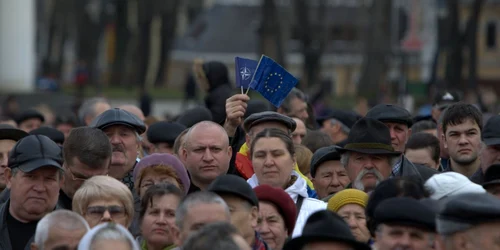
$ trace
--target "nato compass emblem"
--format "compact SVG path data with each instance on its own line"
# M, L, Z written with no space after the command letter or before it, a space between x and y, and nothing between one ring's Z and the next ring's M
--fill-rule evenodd
M241 79L245 81L250 79L250 78L252 75L252 73L250 69L246 67L242 67L240 70Z

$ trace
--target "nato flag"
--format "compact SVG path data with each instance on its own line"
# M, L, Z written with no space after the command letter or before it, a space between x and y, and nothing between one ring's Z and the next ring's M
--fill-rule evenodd
M253 75L257 67L258 62L256 60L246 59L248 58L235 57L236 87L243 87L244 89L248 89L248 87L251 81Z
M263 55L260 60L251 82L250 87L258 92L269 101L277 108L278 108L289 93L296 85L298 81L295 77L288 72L281 66L270 58Z

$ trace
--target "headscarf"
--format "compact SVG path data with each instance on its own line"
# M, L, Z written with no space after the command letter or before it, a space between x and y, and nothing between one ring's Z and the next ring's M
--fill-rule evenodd
M112 223L104 223L96 226L86 233L80 242L78 246L78 250L91 250L92 243L95 241L96 236L105 237L101 235L106 231L110 230L114 232L120 234L121 238L126 238L131 245L131 250L140 250L139 246L130 233L126 228L118 224ZM110 238L117 240L114 236Z

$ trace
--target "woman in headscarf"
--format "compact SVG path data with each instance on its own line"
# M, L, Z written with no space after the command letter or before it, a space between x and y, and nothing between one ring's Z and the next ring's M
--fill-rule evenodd
M308 198L307 187L306 181L293 169L296 162L295 149L293 142L289 135L281 130L272 128L274 129L266 129L258 133L252 144L250 152L255 174L247 181L253 188L262 184L266 184L276 188L280 188L290 195L297 207L298 215L293 233L293 237L300 236L304 225L309 215L319 210L326 209L326 203L316 199Z
M99 225L95 227L91 230L86 233L80 242L78 246L78 250L107 250L111 249L116 250L141 250L137 244L134 240L132 236L127 229L122 226L118 224L112 223L105 223Z

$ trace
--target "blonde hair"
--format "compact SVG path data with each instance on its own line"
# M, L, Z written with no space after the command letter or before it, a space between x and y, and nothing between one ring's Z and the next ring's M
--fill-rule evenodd
M73 211L83 216L86 212L87 207L92 201L100 199L109 200L118 199L124 206L127 216L127 226L129 226L134 216L134 202L132 194L128 187L120 181L108 176L95 176L83 182L85 183L76 191L72 201Z
M297 163L299 169L303 175L307 175L310 171L310 165L313 154L311 150L305 146L300 144L295 144L295 152Z

